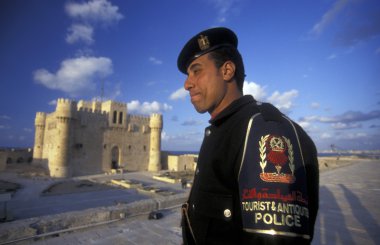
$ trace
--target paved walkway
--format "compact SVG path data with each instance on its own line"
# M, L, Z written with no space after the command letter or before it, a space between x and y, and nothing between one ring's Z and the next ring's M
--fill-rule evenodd
M356 164L321 173L320 180L320 210L318 216L313 244L380 244L380 210L377 203L380 199L380 180L378 172L380 161L358 160ZM56 245L71 244L110 244L114 245L123 244L181 244L181 231L179 226L180 218L179 208L164 211L164 218L157 220L148 220L146 214L113 223L63 234L57 237L36 241L28 241L22 244L34 244L39 245L52 244Z
M1 173L0 178L4 180L21 184L23 188L16 192L12 199L7 203L8 209L15 220L54 214L105 206L115 205L119 203L129 203L140 200L150 198L149 196L140 194L134 189L114 188L109 187L108 189L85 192L80 192L68 194L44 196L40 193L51 185L61 181L47 178L45 180L19 177L16 173ZM132 180L136 180L148 186L159 187L177 193L183 192L179 183L175 185L153 180L151 173L145 172L137 172L135 173L130 173L114 175L99 175L80 177L76 177L75 180L86 179L93 179L97 182L106 182L113 178L122 178Z

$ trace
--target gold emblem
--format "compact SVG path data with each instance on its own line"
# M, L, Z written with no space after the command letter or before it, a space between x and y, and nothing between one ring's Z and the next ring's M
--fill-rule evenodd
M259 142L260 160L260 166L262 170L262 173L260 173L260 177L263 181L268 182L294 183L295 179L294 172L295 168L294 161L294 157L293 146L291 143L290 139L283 136L276 136L267 134L269 135L262 136ZM273 173L265 172L268 162L273 164L277 171ZM282 173L281 170L287 163L292 173Z
M200 35L200 37L198 39L199 48L202 50L208 49L210 47L210 43L207 36Z

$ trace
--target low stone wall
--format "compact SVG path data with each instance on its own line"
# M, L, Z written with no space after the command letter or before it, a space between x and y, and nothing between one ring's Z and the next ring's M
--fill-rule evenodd
M43 216L15 221L1 224L0 235L0 244L6 243L12 241L34 236L46 233L95 224L129 217L133 215L146 214L152 211L178 206L186 201L189 194L185 193L175 195L155 198L138 201L126 204L104 207L94 208L78 211L68 212L59 214Z
M153 176L152 178L156 180L157 180L169 183L175 184L180 182L180 180L166 177L158 176Z
M33 158L33 152L31 148L26 148L28 149L0 149L0 171L2 171L6 169L7 164L14 164L27 163L31 163Z
M318 157L319 167L320 172L328 171L333 169L349 165L358 161L360 160L356 157L351 156L349 157L338 157L340 158L334 157Z

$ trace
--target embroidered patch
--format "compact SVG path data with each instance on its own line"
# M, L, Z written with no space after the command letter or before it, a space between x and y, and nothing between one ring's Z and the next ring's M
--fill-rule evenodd
M261 137L259 142L260 160L259 164L262 170L260 177L263 181L268 182L293 183L294 183L296 179L294 175L295 166L294 163L294 157L293 146L290 140L284 136L279 136L267 134L267 135ZM276 172L266 172L265 169L268 163L274 165ZM290 170L290 174L283 171L283 165L288 165Z
M256 233L294 237L301 237L306 239L310 239L309 226L309 205L305 170L301 147L295 127L290 120L284 117L281 122L265 121L261 114L256 114L251 119L248 125L238 180L240 196L242 221L244 231L251 233Z

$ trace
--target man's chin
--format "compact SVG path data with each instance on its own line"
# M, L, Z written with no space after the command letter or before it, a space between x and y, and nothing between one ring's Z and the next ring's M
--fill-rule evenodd
M203 114L207 112L207 110L203 108L198 107L195 105L193 105L195 109L198 113Z

